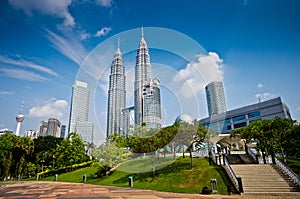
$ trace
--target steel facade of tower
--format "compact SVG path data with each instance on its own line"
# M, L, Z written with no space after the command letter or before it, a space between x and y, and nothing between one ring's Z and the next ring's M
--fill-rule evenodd
M68 131L69 135L72 132L76 132L76 128L77 122L87 122L88 120L89 108L89 104L90 90L87 85L87 83L79 81L76 81L74 86L73 84L72 95L70 112L69 125Z
M227 111L226 106L225 92L224 91L223 83L219 81L214 81L210 83L205 87L206 94L209 117L222 113L223 113Z
M143 113L142 101L143 95L143 86L148 83L151 79L151 69L150 58L148 49L146 41L145 41L143 33L142 34L142 38L141 38L137 52L136 61L135 72L134 93L134 105L135 109L134 111L135 125L140 126L143 121L143 117L142 119Z
M118 136L122 134L127 133L128 124L127 124L125 115L123 111L125 109L126 97L126 81L124 64L119 46L118 47L114 56L114 60L112 62L111 69L111 73L109 77L108 103L107 122L107 136L114 133L118 133Z
M144 38L143 29L142 30L142 36L138 47L136 59L135 73L134 92L134 99L135 125L138 126L142 124L143 122L146 123L146 129L157 128L155 129L161 128L161 110L160 97L159 80L157 79L152 80L151 73L151 68L149 52L146 42Z

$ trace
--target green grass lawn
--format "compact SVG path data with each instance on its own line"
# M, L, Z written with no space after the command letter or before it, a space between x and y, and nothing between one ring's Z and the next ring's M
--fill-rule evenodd
M78 183L83 182L83 174L86 174L88 180L95 177L96 170L97 172L97 167L86 167L84 168L78 169L71 172L59 174L58 177L57 181L66 182L74 182ZM42 181L54 181L54 176L49 176L39 179ZM32 178L31 180L33 180Z
M92 184L113 186L124 187L128 187L128 177L133 175L133 187L135 188L182 193L200 193L204 186L211 188L210 182L211 178L217 178L218 194L227 194L227 190L226 185L231 183L222 167L214 166L209 166L208 160L204 158L194 158L194 167L192 171L190 168L190 158L180 158L174 162L172 159L168 159L160 158L163 159L156 163L158 167L163 167L157 171L154 178L152 172L136 173L127 171L132 171L139 172L143 168L149 171L151 168L151 159L136 159L125 162L121 165L108 176L105 176L101 178L95 177L96 167L88 167L58 175L58 181L69 182L82 182L83 173L87 175L87 183ZM48 181L54 181L54 176L48 176L39 180ZM174 163L167 164L172 161Z
M153 190L173 192L192 193L200 193L203 187L206 186L210 188L210 178L217 178L218 189L219 189L218 193L225 194L227 193L227 189L226 185L231 183L230 182L226 175L224 170L220 167L216 166L209 166L207 159L201 158L194 158L194 167L192 171L190 168L190 158L180 158L168 166L156 171L156 175L157 176L153 177L152 172L140 173L130 173L122 171L117 169L111 174L102 178L93 179L89 179L88 183L94 184L116 186L124 187L128 187L128 177L133 175L133 183L135 188L148 189ZM119 166L122 170L126 167L130 167L132 164L131 160ZM146 162L139 160L132 160L135 161L141 161L141 164L134 164L138 167Z
M300 158L294 158L288 157L286 158L287 164L298 176L300 176Z

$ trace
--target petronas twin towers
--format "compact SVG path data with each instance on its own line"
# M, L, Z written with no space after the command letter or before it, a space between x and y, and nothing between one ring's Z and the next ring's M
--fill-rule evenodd
M161 128L161 109L159 79L156 78L152 79L151 74L151 68L149 52L146 42L144 38L143 29L142 30L142 36L137 51L135 71L134 92L134 107L126 108L126 82L125 69L123 60L119 45L114 56L111 67L111 73L109 77L108 103L107 124L107 136L115 132L120 135L128 134L129 126L129 120L130 110L134 110L134 122L137 127L145 123L147 129L157 129Z

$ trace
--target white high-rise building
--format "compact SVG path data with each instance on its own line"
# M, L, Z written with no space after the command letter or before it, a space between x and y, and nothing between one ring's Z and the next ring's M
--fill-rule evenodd
M221 81L214 81L210 83L205 87L206 94L209 117L222 113L226 112L227 111L226 106L226 102L224 89L223 84Z
M125 112L122 111L125 109L126 97L126 81L124 64L121 52L118 43L118 47L115 53L114 58L112 62L111 69L111 73L109 77L108 103L107 122L107 137L111 134L116 133L119 135L127 133L127 126L128 126Z
M90 90L88 87L87 83L79 81L76 81L74 86L73 84L72 95L70 112L69 123L68 133L75 132L76 132L76 128L77 122L87 122L88 120L89 108L89 104Z

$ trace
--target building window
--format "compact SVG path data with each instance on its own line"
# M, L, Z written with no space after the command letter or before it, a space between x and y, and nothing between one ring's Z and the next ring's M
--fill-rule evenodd
M217 126L217 123L212 123L207 125L209 126L207 127L213 127Z
M222 132L228 131L231 130L231 125L227 125L229 126L225 126L222 128Z
M245 115L239 115L241 116L237 116L231 119L233 119L233 122L240 121L240 120L244 120L245 119Z
M228 124L231 123L231 119L225 119L224 122L224 124Z
M248 118L256 117L260 116L260 111L254 111L256 112L252 112L247 114L248 116Z
M234 129L235 129L247 126L247 123L246 122L242 122L240 123L234 124Z

